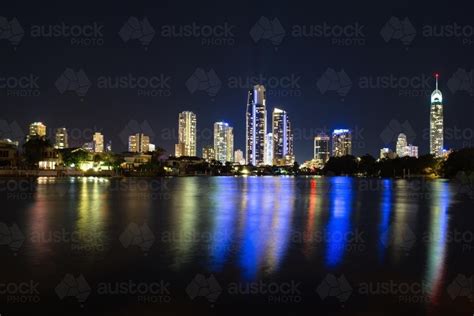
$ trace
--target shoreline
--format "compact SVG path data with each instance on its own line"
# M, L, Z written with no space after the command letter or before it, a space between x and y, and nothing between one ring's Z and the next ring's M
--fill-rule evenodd
M53 170L7 170L10 172L1 172L6 170L0 170L0 178L13 178L24 179L45 177L52 178L86 178L91 177L115 179L134 178L173 178L196 177L267 177L293 177L310 178L325 177L323 178L340 177L360 178L369 179L390 179L399 180L403 179L406 180L415 179L434 180L441 179L450 180L451 178L437 176L423 175L412 175L408 177L381 177L352 175L312 175L308 174L290 175L283 175L261 174L257 175L239 174L205 175L207 174L171 175L151 175L147 174L139 175L141 174L131 175L119 175L108 173L90 173L80 172L69 174Z

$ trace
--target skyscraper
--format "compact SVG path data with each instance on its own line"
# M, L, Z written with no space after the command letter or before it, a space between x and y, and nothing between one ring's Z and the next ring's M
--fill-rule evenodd
M314 158L318 164L319 165L324 165L329 159L331 154L330 149L330 138L328 135L324 134L320 134L314 137Z
M219 161L224 164L226 162L233 162L233 128L228 125L230 124L223 122L216 122L214 125L214 143L215 159Z
M264 164L267 165L273 165L273 133L267 133L265 143L265 155Z
M104 136L99 132L97 132L93 134L93 149L95 153L100 153L104 152Z
M240 165L244 165L245 163L245 161L242 150L238 149L234 152L234 162L240 164Z
M264 164L265 154L265 138L267 134L267 126L266 97L266 93L264 85L256 85L251 89L249 90L248 95L246 115L246 155L247 163L255 166Z
M332 134L332 152L333 156L338 157L344 156L345 155L351 155L352 153L352 138L351 131L347 129L335 129Z
M192 112L188 111L184 111L179 114L178 141L178 144L175 145L175 157L186 156L196 156L196 115Z
M58 128L56 129L55 140L55 148L60 149L64 149L69 147L68 142L68 136L66 128L62 127L64 128Z
M406 148L408 144L407 141L406 135L402 133L400 133L397 139L396 148L396 153L398 156L399 157L403 157L407 155Z
M293 138L291 128L291 124L286 111L282 110L278 108L274 108L272 115L272 123L273 145L273 163L276 165L284 165L291 164L293 153Z
M418 158L418 146L416 146L409 144L406 148L406 155L410 157L413 157Z
M137 133L137 134L129 136L129 143L128 148L129 146L129 152L138 153L145 153L150 151L149 147L150 143L150 138L142 133Z
M35 137L44 138L46 137L46 126L41 122L33 122L35 123L31 123L29 127L29 132L27 136L27 141L30 139Z
M442 94L438 87L438 74L435 75L436 83L436 89L432 92L431 97L430 122L430 153L436 157L439 157L443 155L443 128L443 113Z
M109 140L106 145L105 147L105 151L111 153L112 151L112 142L113 141Z
M214 146L207 146L202 149L202 158L208 162L216 159L215 157L215 153Z

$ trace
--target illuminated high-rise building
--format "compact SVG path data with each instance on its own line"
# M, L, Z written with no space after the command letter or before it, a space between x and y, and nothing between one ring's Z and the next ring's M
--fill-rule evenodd
M204 160L209 162L216 159L214 146L207 146L202 149L202 157Z
M418 158L418 146L415 146L410 144L408 145L407 145L405 150L406 156Z
M192 112L188 111L184 111L179 114L178 141L178 144L175 145L175 157L186 156L191 156L196 157L196 115Z
M216 122L214 125L214 143L215 159L220 162L224 164L226 162L233 162L233 128L228 125L230 124L223 122Z
M265 140L267 133L267 122L266 99L266 91L264 85L255 85L248 93L246 116L246 155L247 163L255 166L264 164L265 156Z
M137 134L129 136L129 142L128 147L129 147L128 151L130 152L137 153L145 153L150 151L150 138L142 133L137 133Z
M29 127L29 132L27 136L27 141L31 139L36 137L39 138L45 138L46 136L46 125L45 125L41 122L33 122L35 123L31 123Z
M68 142L68 138L67 129L63 127L64 128L58 128L56 129L55 138L55 146L53 146L57 149L64 149L69 147Z
M234 153L234 162L240 164L240 165L244 165L246 163L244 158L243 151L239 149L237 149Z
M320 134L314 137L314 159L317 163L319 165L324 165L329 159L331 154L330 149L330 138L328 135L324 134Z
M273 145L273 165L286 165L294 163L293 148L293 136L290 121L288 117L287 112L278 108L274 108L272 115L272 123Z
M104 135L99 132L97 132L93 134L93 151L96 153L103 153L104 151Z
M352 154L352 138L351 131L347 129L335 129L332 134L332 155L336 157L339 157Z
M112 142L113 141L109 140L106 145L105 147L105 151L109 153L113 152L112 151Z
M265 155L264 164L267 165L273 165L273 133L267 133L265 143Z
M383 148L379 150L381 151L380 152L379 159L393 159L397 157L396 153L395 153L389 148Z
M438 87L438 74L435 75L436 81L436 89L432 92L431 97L430 122L430 153L436 157L439 157L443 155L444 138L443 137L444 130L443 123L443 103L442 94Z
M396 148L396 153L398 156L399 157L403 157L407 155L406 148L408 144L407 139L405 134L401 133L400 133L397 139Z

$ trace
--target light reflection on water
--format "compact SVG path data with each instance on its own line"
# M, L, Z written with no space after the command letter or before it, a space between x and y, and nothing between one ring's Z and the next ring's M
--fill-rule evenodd
M335 177L330 179L331 183L331 189L329 193L330 209L329 221L327 225L327 241L325 262L327 266L332 267L338 265L342 261L346 247L347 239L343 236L346 236L350 229L353 197L353 179L346 177Z
M444 288L446 268L445 263L446 256L447 236L449 225L447 212L451 197L451 192L447 182L440 182L432 183L432 188L433 196L431 200L429 219L429 231L428 236L429 240L428 244L427 263L425 278L429 288L431 301L437 304Z
M39 178L33 199L26 209L25 227L27 235L45 236L42 241L25 241L28 256L37 264L58 256L57 245L46 238L50 232L62 229L78 233L77 246L105 253L118 243L118 232L109 227L124 227L126 223L136 220L148 223L157 238L151 251L156 264L161 260L168 262L170 271L177 272L194 267L198 269L204 266L211 272L220 273L230 269L239 271L239 277L247 281L283 273L291 274L286 263L291 260L289 253L300 253L307 263L320 269L337 269L351 264L352 260L366 260L382 266L395 267L405 265L415 253L421 261L411 263L424 266L420 281L425 281L433 303L437 302L446 284L446 258L448 250L447 237L450 217L448 213L453 197L449 183L441 180L429 182L423 189L429 191L430 199L421 197L408 180L377 179L376 189L363 192L358 183L365 180L343 177L319 178L265 177L225 177L203 178L190 177L170 180L168 199L151 199L139 189L113 190L109 180L93 178L61 179ZM364 251L359 257L348 251L351 242L341 237L361 227L367 229ZM416 236L416 242L412 249L407 249L407 237L411 232ZM431 240L425 243L422 239L425 230ZM102 248L97 249L97 243L102 243ZM298 267L293 267L294 271L299 273Z

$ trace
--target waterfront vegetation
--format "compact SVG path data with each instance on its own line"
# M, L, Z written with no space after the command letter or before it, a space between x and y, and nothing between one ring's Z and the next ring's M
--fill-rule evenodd
M230 175L307 175L385 177L438 177L453 178L461 172L468 174L474 173L474 148L465 148L452 152L445 158L436 158L432 155L423 155L418 158L410 157L377 159L368 154L358 157L350 155L339 157L331 157L322 168L315 168L311 169L300 166L297 162L289 166L263 166L241 165L228 162L224 163L214 160L209 161L196 157L180 157L166 156L165 149L159 148L154 152L144 154L148 158L138 163L126 163L126 158L134 157L134 153L115 153L111 152L93 153L81 148L55 149L47 139L33 138L26 142L22 147L22 151L14 154L14 161L7 162L3 161L2 168L27 169L33 170L40 168L40 161L54 160L58 169L73 169L83 171L85 175L100 175L104 171L108 171L108 175L135 176L172 176L205 175L209 176Z

